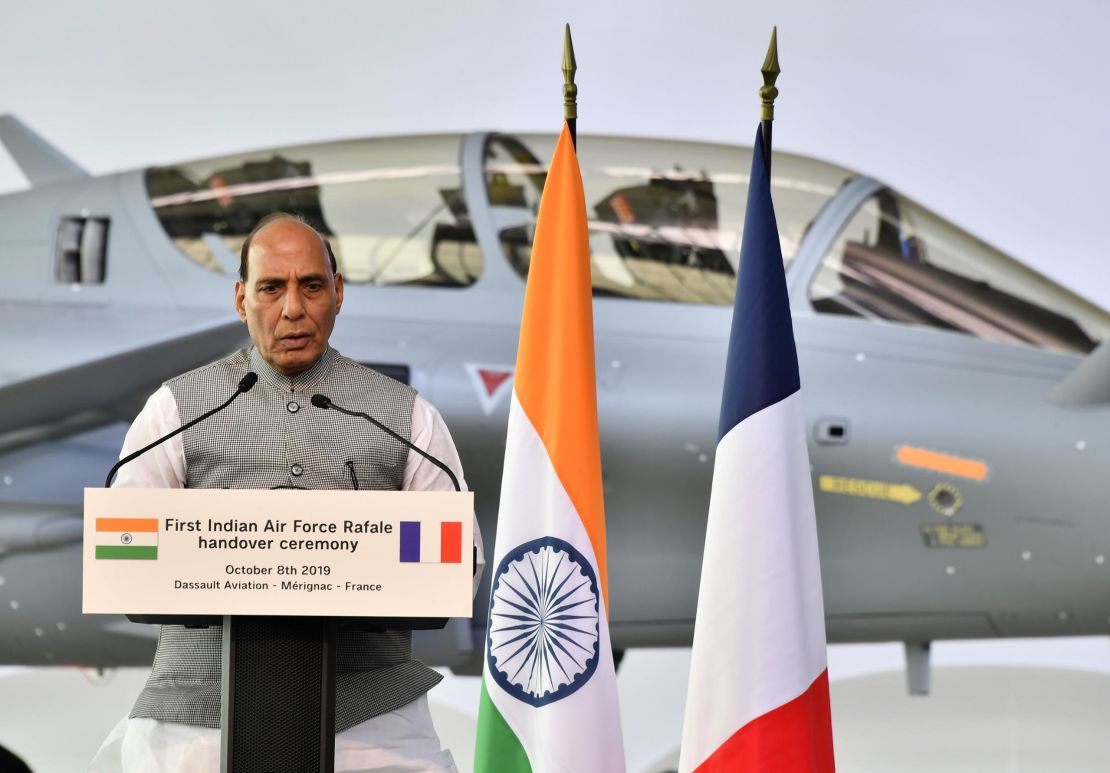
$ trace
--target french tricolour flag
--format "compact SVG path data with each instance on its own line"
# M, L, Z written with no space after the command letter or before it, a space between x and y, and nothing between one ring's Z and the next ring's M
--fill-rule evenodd
M756 138L741 253L741 263L728 355L696 622L680 764L680 773L721 771L818 772L834 771L822 590L810 469L799 399L800 381L780 246L760 130Z

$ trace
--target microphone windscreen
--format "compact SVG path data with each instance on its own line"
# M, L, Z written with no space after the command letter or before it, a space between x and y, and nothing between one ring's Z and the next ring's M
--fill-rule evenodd
M240 381L238 387L240 393L244 393L250 390L258 381L258 375L253 371L247 373Z
M318 408L326 409L330 408L331 402L329 398L321 394L314 394L311 398L311 403Z

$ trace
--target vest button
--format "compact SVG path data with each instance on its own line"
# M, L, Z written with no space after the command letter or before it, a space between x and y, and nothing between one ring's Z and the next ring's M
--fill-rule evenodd
M291 413L295 413L299 411L300 407L298 403L294 401L287 402L287 410Z
M302 475L303 471L303 467L299 464L294 463L290 468L291 475L298 477Z

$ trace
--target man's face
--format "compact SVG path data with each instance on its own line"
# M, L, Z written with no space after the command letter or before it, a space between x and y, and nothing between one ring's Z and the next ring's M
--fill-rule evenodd
M241 319L247 323L251 339L261 355L276 371L291 376L310 368L325 351L343 298L343 278L332 271L329 259L319 236L308 226L291 220L279 220L265 227L254 236L248 254L247 279L236 283L235 305Z

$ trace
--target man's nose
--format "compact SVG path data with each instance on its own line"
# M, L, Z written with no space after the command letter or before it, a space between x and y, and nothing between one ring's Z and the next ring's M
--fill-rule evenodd
M286 293L283 309L283 316L288 319L293 320L301 318L304 314L304 308L303 301L299 293L296 289L292 289Z

